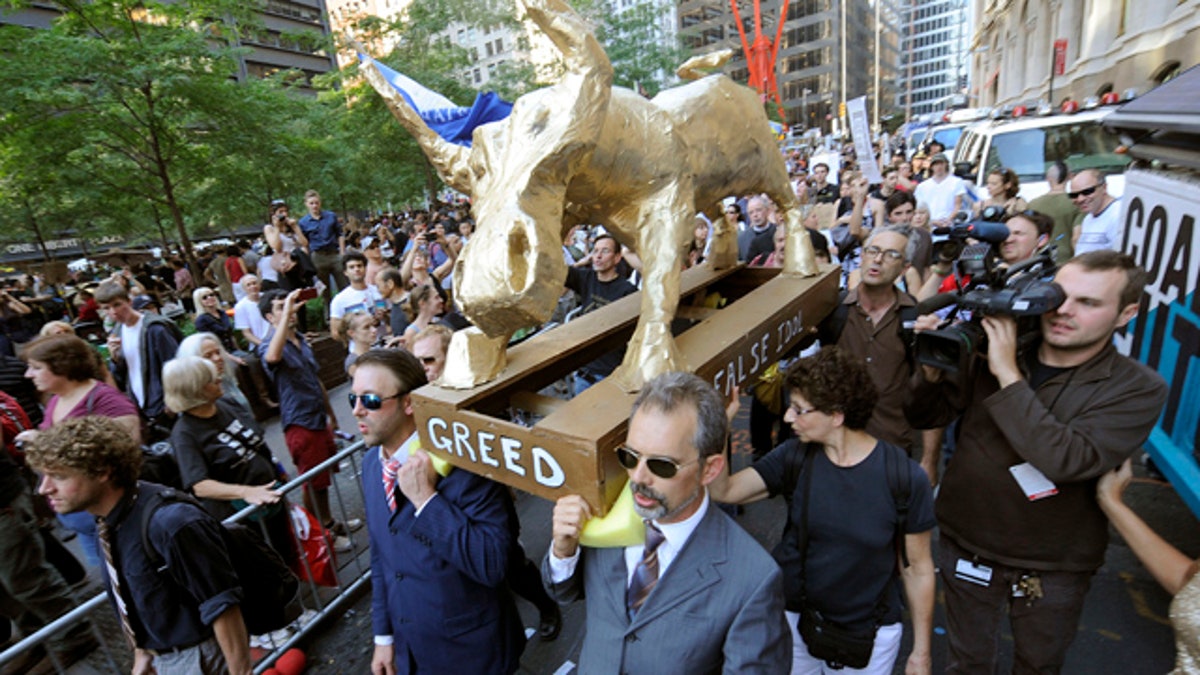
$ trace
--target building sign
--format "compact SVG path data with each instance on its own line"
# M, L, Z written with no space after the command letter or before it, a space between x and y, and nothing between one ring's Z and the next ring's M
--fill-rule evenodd
M1068 39L1056 39L1054 42L1054 72L1055 76L1064 76L1067 53Z
M69 257L73 255L83 256L85 243L89 251L96 252L116 246L122 246L125 242L125 238L118 235L107 235L95 237L75 237L46 240L45 247L52 257ZM27 242L15 242L5 245L3 249L3 260L26 260L42 258L42 249L35 240Z

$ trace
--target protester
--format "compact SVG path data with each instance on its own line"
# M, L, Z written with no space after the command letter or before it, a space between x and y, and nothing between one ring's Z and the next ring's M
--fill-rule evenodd
M899 652L902 634L902 606L896 577L902 582L913 624L913 648L906 665L907 673L930 673L935 583L930 541L934 523L931 487L920 467L902 449L865 432L877 399L876 389L863 361L834 346L794 363L787 373L789 404L785 417L797 435L762 459L730 477L723 470L709 487L715 500L742 505L781 494L788 497L788 520L773 556L784 572L784 594L793 644L792 673L822 672L824 659L805 640L807 625L822 626L827 622L872 642L868 662L858 672L890 674ZM905 520L898 522L896 482L907 487Z

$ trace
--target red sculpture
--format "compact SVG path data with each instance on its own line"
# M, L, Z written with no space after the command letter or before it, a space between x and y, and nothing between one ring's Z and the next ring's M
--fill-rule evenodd
M781 121L786 119L776 80L776 67L778 50L787 16L788 0L783 0L779 18L779 22L774 41L767 38L762 32L762 16L760 0L753 0L754 10L754 26L755 38L752 46L748 41L736 0L729 0L734 15L747 63L749 74L749 85L759 92L764 104L769 99L774 99Z

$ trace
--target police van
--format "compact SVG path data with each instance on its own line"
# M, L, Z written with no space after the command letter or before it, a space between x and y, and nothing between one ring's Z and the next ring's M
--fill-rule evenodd
M1026 109L1022 106L1014 107L1011 118L986 120L968 127L959 140L953 156L954 173L971 183L975 197L986 199L986 177L991 170L1003 168L1011 169L1019 176L1021 197L1028 201L1049 191L1044 173L1058 160L1064 161L1071 172L1089 168L1098 170L1109 177L1107 183L1108 193L1120 197L1124 188L1123 172L1130 161L1118 137L1103 129L1102 122L1114 110L1108 107L1078 111L1078 104L1070 100L1064 104L1067 113L1025 116Z

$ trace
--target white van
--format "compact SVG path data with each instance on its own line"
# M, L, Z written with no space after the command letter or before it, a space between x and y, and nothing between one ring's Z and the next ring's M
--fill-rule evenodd
M1107 108L1067 114L978 122L964 131L953 155L954 173L973 184L976 197L986 198L986 176L992 169L1011 168L1020 179L1020 196L1028 201L1047 192L1049 187L1045 180L1045 172L1057 160L1064 161L1072 173L1087 168L1098 169L1107 176L1108 193L1120 197L1124 188L1123 172L1130 161L1130 157L1117 151L1120 141L1101 126L1101 121L1114 110Z

